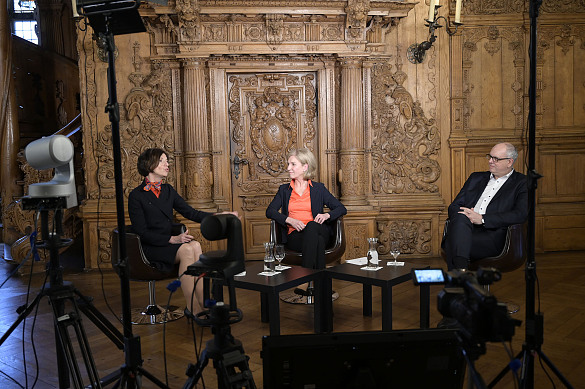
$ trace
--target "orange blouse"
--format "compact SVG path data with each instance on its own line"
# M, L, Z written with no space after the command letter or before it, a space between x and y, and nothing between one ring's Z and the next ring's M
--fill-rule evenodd
M294 188L294 183L292 180L290 184L293 189L291 195L289 202L288 211L288 216L295 219L299 220L306 224L309 222L314 220L311 209L310 188L312 185L311 179L308 182L309 184L306 189L301 196ZM288 234L295 230L290 224L288 227Z

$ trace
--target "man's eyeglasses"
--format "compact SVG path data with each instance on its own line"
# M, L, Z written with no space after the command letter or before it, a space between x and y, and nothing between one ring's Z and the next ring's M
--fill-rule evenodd
M486 154L486 157L488 161L492 159L493 159L493 161L497 163L503 160L509 159L513 159L508 157L501 158L493 156L490 154Z

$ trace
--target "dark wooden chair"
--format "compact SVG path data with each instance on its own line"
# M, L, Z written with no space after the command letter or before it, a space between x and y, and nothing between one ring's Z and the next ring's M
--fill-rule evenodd
M335 225L335 232L334 236L330 241L325 251L325 261L327 265L338 262L345 252L346 245L343 221L343 218L337 218ZM291 265L296 265L300 266L302 262L302 253L285 248L285 258L283 259L283 263ZM281 226L273 220L271 220L270 229L270 242L275 244L282 243L281 238Z
M178 264L169 272L162 271L152 266L144 254L139 236L132 232L132 226L126 226L126 248L128 260L128 276L131 281L137 281L148 282L149 298L149 304L144 308L136 308L131 311L132 324L156 324L163 323L181 318L184 314L180 308L175 306L169 306L167 310L156 303L155 281L176 278L178 275ZM119 257L119 234L117 229L114 229L112 236L112 252L111 261L115 270L119 275L119 270L116 265ZM173 225L173 234L177 234L186 227L181 224Z
M521 267L525 263L526 257L526 247L525 229L523 224L515 224L508 227L504 246L501 252L497 256L487 257L469 262L469 270L476 271L481 267L486 268L494 268L498 270L502 273L513 271ZM513 303L507 302L509 312L514 313L519 310L519 306ZM448 231L449 219L447 219L444 226L443 239ZM441 255L444 261L446 257L444 249L441 247ZM489 291L489 284L484 287Z
M524 264L526 258L525 237L524 224L516 224L508 227L504 246L501 252L496 256L488 257L477 260L471 261L468 268L475 271L480 267L492 267L497 269L502 273L516 270ZM449 221L447 218L443 233L444 238L448 230ZM446 255L444 249L441 247L441 256L445 261Z
M325 253L325 262L327 266L340 260L344 253L346 247L343 218L339 217L335 223L335 230L334 234L326 248ZM311 281L307 290L312 292L304 298L297 299L300 296L295 293L281 296L282 300L289 303L313 304L313 296L312 294L313 286ZM302 253L285 248L285 257L282 262L286 264L302 266ZM275 244L282 243L282 238L281 226L273 220L271 220L270 231L270 242Z

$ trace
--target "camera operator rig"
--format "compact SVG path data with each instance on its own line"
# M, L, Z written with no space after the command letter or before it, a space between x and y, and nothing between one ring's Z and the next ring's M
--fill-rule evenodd
M498 302L496 298L487 291L485 287L501 279L501 274L498 270L491 268L480 268L477 272L455 270L446 272L441 269L412 269L412 277L415 285L426 284L438 284L445 285L444 289L439 292L437 300L437 308L444 317L455 319L457 323L457 335L462 354L465 358L469 368L470 376L478 389L487 387L474 367L474 361L486 352L486 342L496 342L511 341L515 331L515 327L520 326L521 321L510 317L506 304Z
M245 353L241 342L232 336L230 326L242 320L242 313L237 307L233 276L245 270L241 222L236 216L228 214L206 216L201 223L201 233L209 241L227 239L227 250L213 251L201 254L199 260L188 268L185 273L191 276L204 277L204 297L207 309L195 314L195 322L201 326L210 327L214 338L208 341L198 361L194 364L189 364L186 374L189 378L183 387L185 389L194 387L201 377L204 369L211 358L218 377L218 388L222 389L235 388L245 388L252 389L256 388L248 362L249 358ZM219 284L220 289L225 283L229 291L229 306L220 301L209 300L209 282L210 278ZM219 290L217 294L223 294Z

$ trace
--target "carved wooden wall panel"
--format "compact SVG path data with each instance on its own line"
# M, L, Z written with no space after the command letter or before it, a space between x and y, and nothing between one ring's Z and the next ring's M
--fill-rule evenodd
M493 25L489 27L474 27L466 28L463 33L464 45L463 52L464 96L466 97L464 107L464 127L467 132L500 129L520 133L524 125L525 113L523 108L524 86L524 51L524 33L520 27L498 26Z

